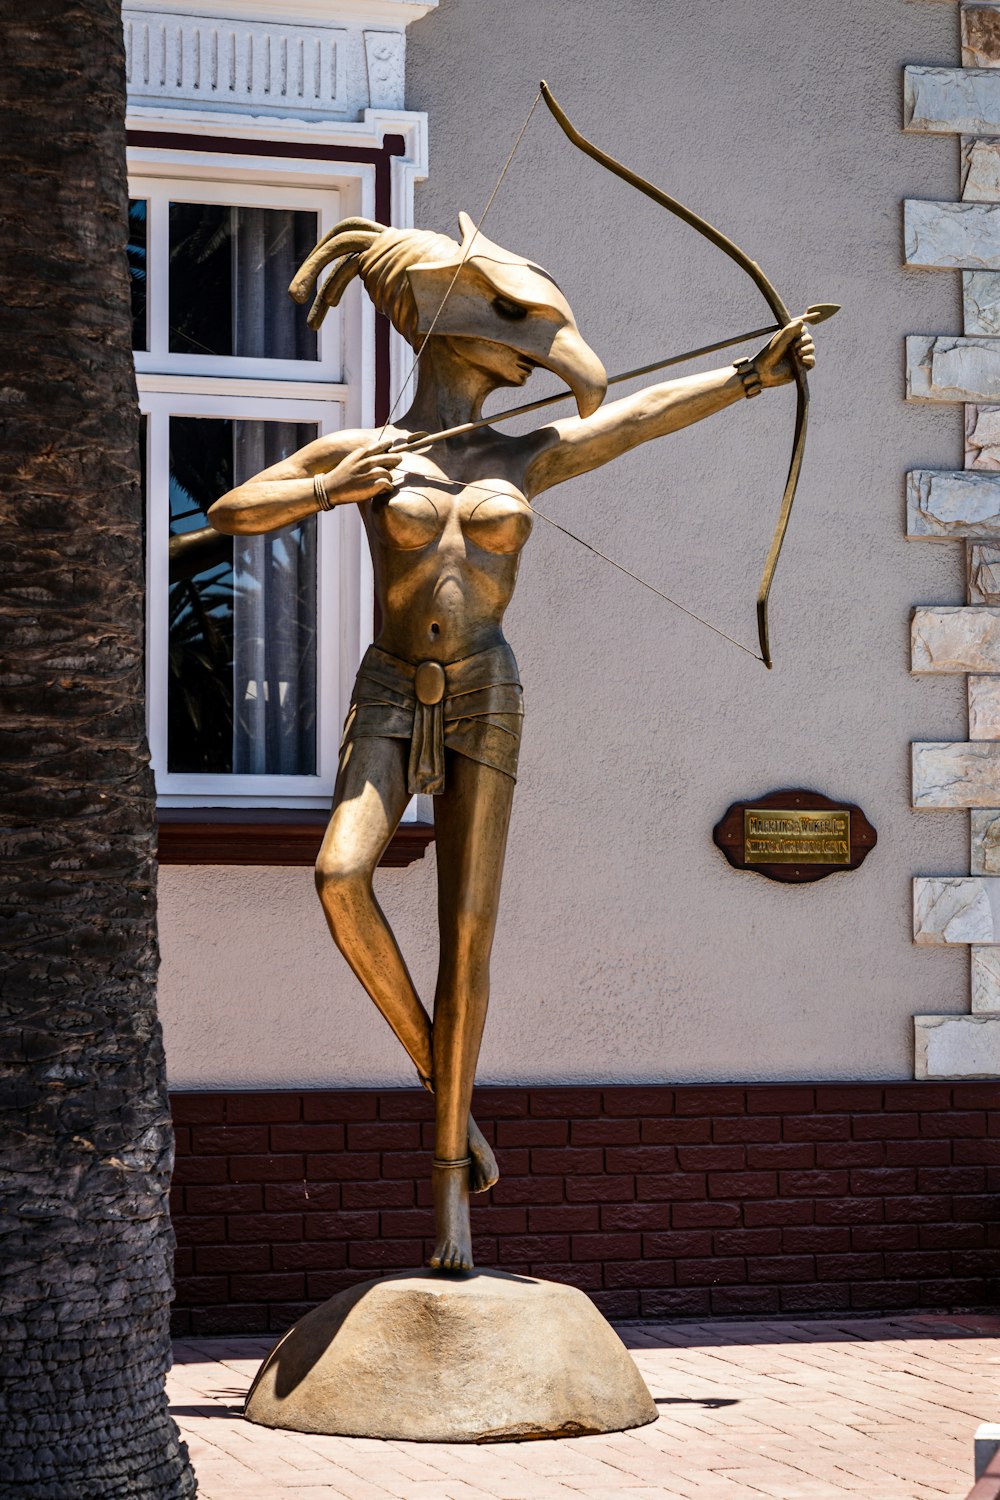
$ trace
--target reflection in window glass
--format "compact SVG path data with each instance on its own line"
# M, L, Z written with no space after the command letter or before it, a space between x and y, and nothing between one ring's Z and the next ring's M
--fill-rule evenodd
M221 494L316 438L316 424L173 417L170 421L170 464L168 770L172 772L313 775L316 767L316 517L266 536L224 537L207 525L207 509Z
M307 326L307 308L296 305L288 295L289 282L318 239L317 214L290 210L176 202L169 206L169 351L179 353L314 361L318 358L317 337Z
M143 352L148 349L147 320L147 202L143 199L130 199L128 228L127 257L130 280L132 323L132 348Z

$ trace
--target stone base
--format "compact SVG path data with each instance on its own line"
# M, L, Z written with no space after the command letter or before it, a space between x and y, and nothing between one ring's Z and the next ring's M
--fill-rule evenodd
M576 1288L493 1271L453 1276L417 1271L371 1281L333 1297L303 1318L285 1335L261 1366L247 1399L244 1415L259 1425L314 1433L423 1441L464 1442L562 1437L623 1430L655 1421L658 1410L624 1345L590 1300Z

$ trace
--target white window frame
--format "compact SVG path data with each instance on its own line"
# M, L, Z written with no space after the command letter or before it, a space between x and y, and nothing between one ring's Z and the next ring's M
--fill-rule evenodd
M331 649L329 643L339 639L345 619L344 602L353 596L358 613L355 635L370 627L370 605L362 619L358 589L345 574L356 548L359 520L355 507L340 507L317 520L317 686L316 771L314 775L245 775L233 773L178 773L167 770L168 648L167 626L169 591L167 540L169 532L169 422L174 416L316 423L318 435L341 429L343 405L331 413L331 401L253 396L230 390L223 394L146 391L141 394L140 408L147 417L148 536L161 542L147 547L147 652L148 734L160 805L321 806L329 802L335 776L342 703L351 686L350 667L343 651Z
M318 360L283 360L170 352L169 347L168 306L169 266L169 203L186 202L268 208L281 208L316 213L319 239L343 217L338 208L340 193L278 186L268 182L185 180L180 177L160 178L150 176L131 179L130 196L147 200L147 256L146 351L135 351L136 374L169 373L202 376L215 375L283 381L340 382L342 378L342 336L339 309L329 313L318 333Z
M167 642L169 501L168 480L169 419L171 415L317 422L320 433L374 424L374 311L353 287L335 316L328 318L321 333L318 361L251 360L243 357L171 354L167 346L167 203L178 200L298 208L319 213L321 234L345 215L374 213L374 171L371 165L255 156L245 157L144 147L130 150L130 196L147 199L147 350L135 353L140 408L147 416L147 673L148 736L160 807L326 808L333 792L340 730L358 661L373 632L373 575L363 526L356 507L341 507L318 518L317 766L313 776L170 773L167 768Z

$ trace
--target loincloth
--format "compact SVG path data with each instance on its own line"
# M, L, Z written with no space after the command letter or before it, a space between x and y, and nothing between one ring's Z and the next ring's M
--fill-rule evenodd
M522 692L513 651L504 643L452 663L412 663L389 654L374 645L368 648L359 670L344 730L342 747L357 739L376 736L409 740L408 789L411 794L439 794L445 790L445 748L493 768L515 780L523 717Z

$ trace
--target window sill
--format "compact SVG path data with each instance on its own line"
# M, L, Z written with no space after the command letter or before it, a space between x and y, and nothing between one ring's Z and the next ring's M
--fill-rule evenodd
M329 816L325 811L214 808L196 809L158 809L159 843L158 857L160 865L243 865L310 866L315 863ZM379 865L383 868L402 868L422 858L434 835L433 823L404 823L399 825Z

